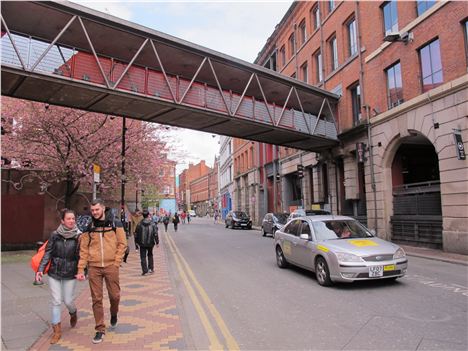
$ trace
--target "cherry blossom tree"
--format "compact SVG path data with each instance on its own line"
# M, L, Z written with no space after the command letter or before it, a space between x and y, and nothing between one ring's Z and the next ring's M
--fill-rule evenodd
M71 197L84 184L92 185L93 163L101 165L101 187L105 189L117 188L121 181L121 152L122 120L118 117L5 97L2 98L2 160L6 159L11 161L10 167L20 167L47 171L47 183L66 181L65 206L68 206ZM161 164L167 160L168 147L164 135L166 129L160 125L127 119L125 168L127 182L140 181L144 184L151 184L157 187L159 179L158 170Z

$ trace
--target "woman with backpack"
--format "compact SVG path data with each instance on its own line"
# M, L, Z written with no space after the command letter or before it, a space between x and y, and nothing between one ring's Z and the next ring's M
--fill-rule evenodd
M52 297L52 318L53 334L50 343L53 344L57 343L61 337L61 305L62 300L70 313L70 324L72 328L76 326L77 322L77 309L74 302L75 294L77 268L79 257L79 237L81 233L76 225L75 218L75 213L73 210L65 209L61 211L61 224L51 235L46 246L44 255L40 263L36 276L36 281L42 281L43 275L47 265L51 262L48 272L49 277L48 281Z

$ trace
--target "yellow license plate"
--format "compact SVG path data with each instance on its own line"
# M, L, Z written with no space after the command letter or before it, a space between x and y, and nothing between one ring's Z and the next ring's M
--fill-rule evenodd
M391 271L396 270L396 266L394 265L387 265L385 266L384 267L384 271Z

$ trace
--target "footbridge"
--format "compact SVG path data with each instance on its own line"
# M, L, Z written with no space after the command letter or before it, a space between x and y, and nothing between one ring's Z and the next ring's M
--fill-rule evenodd
M164 124L306 150L318 151L334 146L338 141L334 114L338 100L338 96L267 69L142 26L69 2L43 2L3 1L1 5L1 91L2 95Z

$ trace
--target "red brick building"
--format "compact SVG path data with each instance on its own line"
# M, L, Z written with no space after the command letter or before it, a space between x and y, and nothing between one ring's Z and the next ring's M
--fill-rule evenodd
M258 213L256 203L259 195L258 190L258 184L259 184L257 172L258 156L258 151L255 142L248 141L243 139L233 138L233 163L234 181L233 204L233 209L245 211L251 216L254 223L258 217Z
M311 1L293 3L257 57L256 63L340 95L336 120L339 131L340 146L318 154L281 149L269 161L265 147L258 145L259 154L265 155L260 178L266 193L263 211L275 208L271 200L274 181L272 165L277 165L279 180L281 210L292 210L297 206L326 208L336 213L354 216L378 232L381 237L408 244L443 248L448 251L468 253L468 232L463 224L468 220L467 162L459 151L465 146L467 138L467 64L468 8L464 2L400 1L381 2ZM297 165L304 166L304 177L299 177Z
M192 201L191 197L191 193L190 184L193 180L197 179L209 173L210 169L206 164L204 160L195 165L191 164L190 163L188 168L183 171L179 176L179 197L181 202L179 204L179 208L183 210L190 210Z

